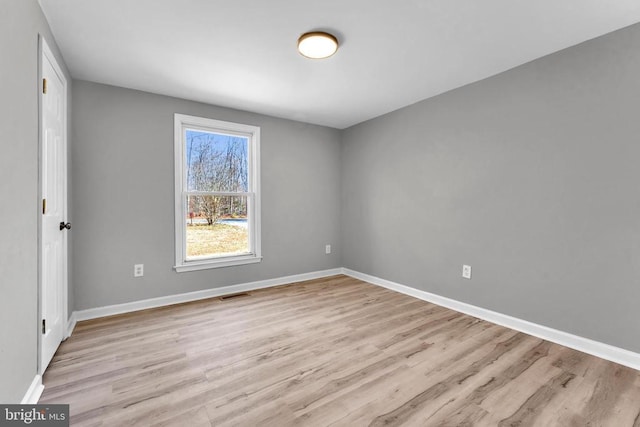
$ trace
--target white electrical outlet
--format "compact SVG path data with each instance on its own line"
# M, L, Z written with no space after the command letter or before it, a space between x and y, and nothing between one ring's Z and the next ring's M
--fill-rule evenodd
M144 265L142 264L135 264L134 267L134 277L140 277L144 276Z
M463 265L462 273L462 277L467 279L471 279L471 266L467 265Z
M331 244L330 246L329 244L325 246L325 252L326 254L330 254L331 252Z

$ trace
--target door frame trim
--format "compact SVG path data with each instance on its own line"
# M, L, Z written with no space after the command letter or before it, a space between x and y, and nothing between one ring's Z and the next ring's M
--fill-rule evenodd
M68 219L68 142L67 138L68 128L68 114L67 107L68 103L67 80L56 58L43 35L39 33L38 40L38 80L37 84L38 92L38 199L37 203L38 215L38 296L37 341L37 374L42 375L47 366L42 367L42 334L41 330L42 320L42 239L43 159L43 128L42 124L43 110L43 61L46 56L61 80L63 87L62 95L63 99L63 116L62 143L65 154L62 159L62 166L66 184L63 188L63 196L64 200L63 207L64 217ZM62 312L64 321L62 323L63 340L68 338L67 326L68 318L68 266L69 262L68 241L68 233L65 233L62 244L63 251L66 255L66 261L63 266Z

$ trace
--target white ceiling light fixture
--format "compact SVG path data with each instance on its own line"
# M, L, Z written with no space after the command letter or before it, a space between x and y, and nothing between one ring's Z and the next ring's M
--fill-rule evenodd
M326 32L309 32L300 36L298 40L298 50L300 54L308 58L315 59L323 59L331 56L338 50L338 41L336 37Z

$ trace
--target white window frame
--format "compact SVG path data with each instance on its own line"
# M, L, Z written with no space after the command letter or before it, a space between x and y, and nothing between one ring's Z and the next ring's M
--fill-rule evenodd
M260 127L176 113L174 118L175 182L175 262L174 269L178 272L182 272L207 269L241 265L260 262L262 258L261 254L260 187ZM246 193L211 192L202 192L202 194L218 196L240 195L247 197L247 222L249 238L249 254L211 257L190 260L186 260L186 199L187 193L186 184L186 159L184 154L187 129L204 131L221 134L242 136L248 138L248 188Z

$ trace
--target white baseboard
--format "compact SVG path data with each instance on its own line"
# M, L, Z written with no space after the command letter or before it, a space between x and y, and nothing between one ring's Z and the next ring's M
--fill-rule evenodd
M65 334L63 340L65 340L71 336L77 322L77 319L76 312L73 312L70 317L66 326Z
M332 269L277 278L227 286L192 292L173 295L96 308L75 311L72 316L75 327L75 322L152 308L193 301L242 292L271 287L337 275L343 273L341 268Z
M640 371L640 354L617 347L530 322L469 304L413 288L383 279L348 269L343 268L341 273L361 280L426 301L503 326L580 351L589 354L635 369Z
M37 404L40 397L44 389L44 386L42 382L42 375L36 375L33 380L30 386L24 396L20 404Z
M640 370L640 354L607 344L541 325L438 295L345 268L332 269L265 280L161 297L90 309L75 311L70 318L67 327L67 337L71 335L77 321L87 320L102 317L215 297L230 294L260 289L342 274L349 276L466 314L543 339L629 367Z

